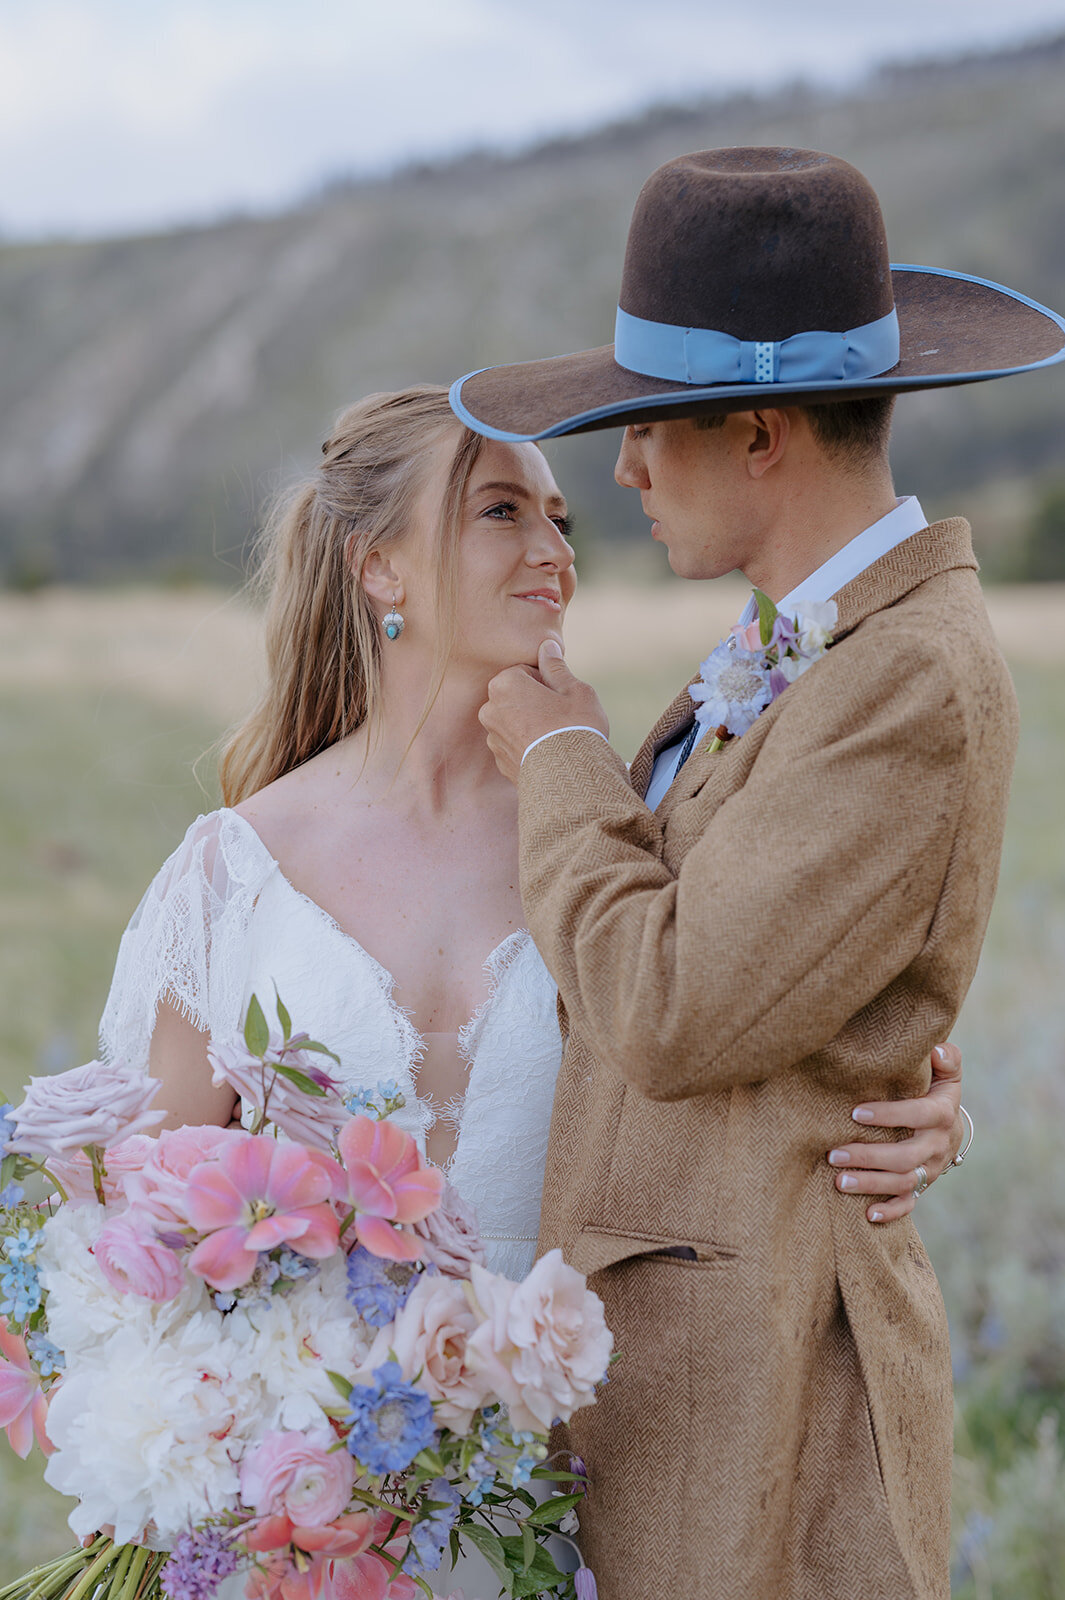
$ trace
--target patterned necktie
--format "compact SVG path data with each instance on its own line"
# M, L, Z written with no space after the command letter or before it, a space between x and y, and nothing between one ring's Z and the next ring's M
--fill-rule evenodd
M677 775L690 755L701 731L701 726L696 719L689 732L682 747L676 770Z

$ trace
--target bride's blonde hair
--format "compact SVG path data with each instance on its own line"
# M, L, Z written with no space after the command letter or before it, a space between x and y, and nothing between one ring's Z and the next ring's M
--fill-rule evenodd
M446 388L424 384L396 392L374 394L348 408L338 418L313 478L281 498L261 534L256 585L269 593L265 622L268 679L259 704L225 741L218 766L224 803L231 806L375 718L380 692L381 625L360 579L370 552L401 539L408 530L414 501L423 485L428 451L448 430L455 430L456 446L440 508L436 554L437 613L442 620L435 671L423 715L427 715L440 684L453 641L457 539L469 477L484 440L459 424L449 406Z

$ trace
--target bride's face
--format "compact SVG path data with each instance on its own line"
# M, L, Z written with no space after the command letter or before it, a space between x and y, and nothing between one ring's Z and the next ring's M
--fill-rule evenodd
M452 668L484 669L488 675L516 663L535 665L540 645L550 637L561 643L564 614L575 588L574 553L565 536L569 528L566 503L539 448L531 444L513 445L486 440L469 478L457 551L457 593ZM416 636L435 647L438 620L434 615L433 552L441 500L455 449L452 436L437 451L419 501L419 525L404 557L397 549L397 561L407 567L404 644L414 644Z

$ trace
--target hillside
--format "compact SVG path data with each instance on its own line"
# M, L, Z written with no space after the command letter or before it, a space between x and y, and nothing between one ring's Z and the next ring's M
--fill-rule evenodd
M943 265L1005 281L1056 307L1065 307L1065 36L1024 50L954 62L891 67L847 95L791 91L671 108L510 159L479 156L374 182L338 184L289 213L155 236L0 248L0 573L12 581L197 575L232 581L265 495L311 462L335 410L362 392L424 378L445 381L474 366L584 347L610 339L624 237L635 193L655 165L687 149L739 143L808 145L839 152L868 174L882 196L894 260ZM906 398L901 402L896 459L900 487L918 486L931 513L947 507L972 515L992 568L1008 569L1009 547L1045 484L1064 474L1065 374L1059 369L982 388ZM639 508L609 482L615 435L608 433L553 446L555 468L592 540L643 532Z

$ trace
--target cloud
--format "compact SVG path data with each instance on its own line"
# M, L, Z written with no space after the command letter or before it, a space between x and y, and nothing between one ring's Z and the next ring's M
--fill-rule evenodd
M765 88L792 76L843 79L876 59L992 42L1062 21L1053 0L1014 0L1008 10L988 0L901 0L877 13L836 0L797 9L778 0L765 0L756 15L697 0L540 0L535 10L520 0L287 0L9 0L0 14L0 228L19 232L116 230L286 203L328 175L385 168L400 161L483 144L507 148L562 131L579 130L657 100L742 86Z

